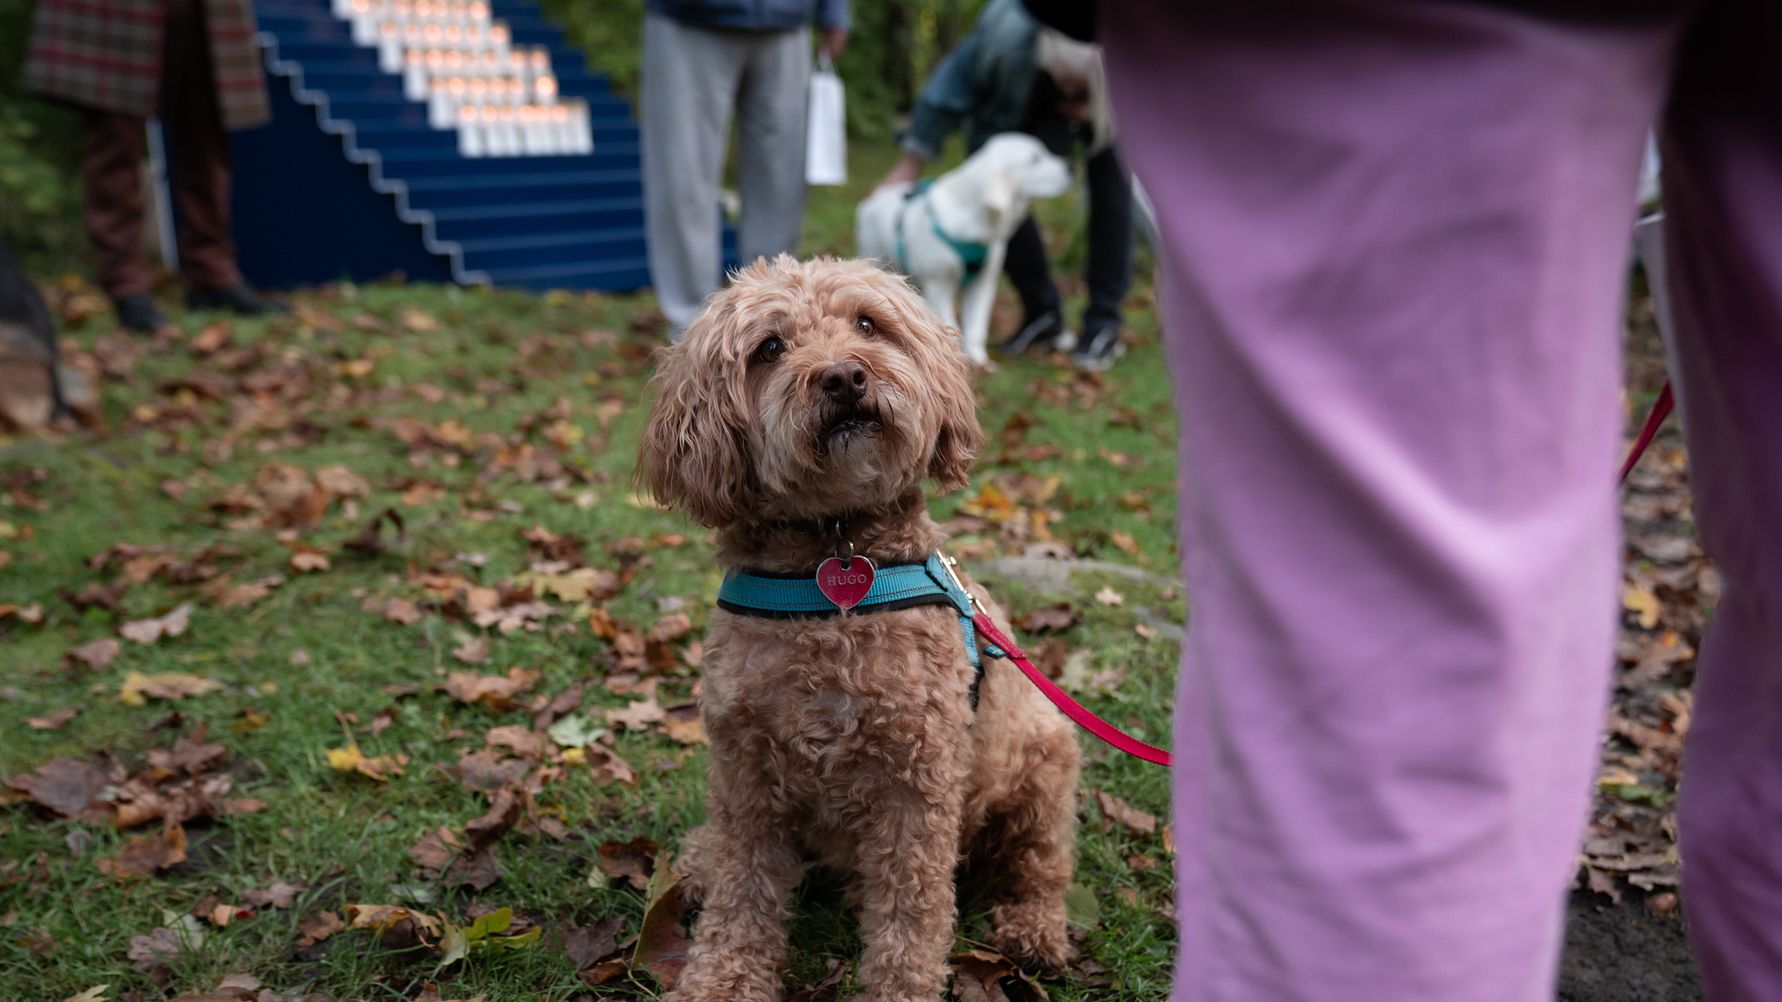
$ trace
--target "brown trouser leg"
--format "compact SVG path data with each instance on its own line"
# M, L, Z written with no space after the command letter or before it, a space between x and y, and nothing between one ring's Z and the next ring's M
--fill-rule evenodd
M188 288L222 288L241 284L230 221L230 177L231 153L228 133L222 121L202 0L166 0L166 49L163 63L162 120L166 127L170 160L170 180L179 217L178 236L181 275Z
M149 292L152 270L142 244L143 212L140 166L145 148L145 120L134 116L91 111L88 116L88 136L84 164L84 224L96 254L99 284L113 298Z
M240 284L229 214L230 146L218 103L207 30L200 0L166 0L162 76L161 110L170 160L170 179L177 211L180 266L185 283L191 288L220 288ZM128 115L90 111L85 171L84 211L86 230L96 253L100 286L113 298L149 292L153 273L141 241L144 218L140 169L145 150L144 119Z

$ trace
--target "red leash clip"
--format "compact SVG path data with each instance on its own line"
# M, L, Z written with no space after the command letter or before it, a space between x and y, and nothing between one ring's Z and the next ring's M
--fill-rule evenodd
M984 606L958 576L953 557L943 557L943 563L956 586L968 596L975 611L972 623L986 642L1002 650L1007 658L1062 712L1075 723L1120 751L1145 761L1165 766L1171 766L1170 751L1143 742L1110 723L1082 705L1043 674L1030 660L1021 649L997 628Z

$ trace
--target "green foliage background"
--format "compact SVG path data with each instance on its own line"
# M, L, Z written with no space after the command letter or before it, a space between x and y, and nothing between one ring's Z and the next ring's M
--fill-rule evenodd
M74 110L27 98L20 92L19 79L35 0L0 0L0 240L30 261L77 261L82 248L78 210L80 117Z
M855 0L852 6L852 29L848 47L836 67L846 86L850 132L863 139L887 138L894 132L898 113L908 110L930 67L967 32L986 0L913 0L897 3L880 0ZM608 74L621 94L637 95L645 0L540 0L542 11L565 29L570 41L587 54L589 68Z

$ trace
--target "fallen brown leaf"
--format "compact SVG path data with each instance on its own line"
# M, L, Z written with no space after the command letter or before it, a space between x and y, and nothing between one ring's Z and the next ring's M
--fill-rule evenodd
M551 743L547 737L523 725L504 725L492 728L485 734L485 742L492 747L504 747L523 757L541 757L551 749Z
M108 755L92 759L62 757L50 760L32 772L8 780L7 785L25 794L31 801L64 817L73 818L80 817L108 786L121 782L125 777L123 768Z
M59 730L81 712L83 708L76 706L70 706L39 717L27 717L25 721L28 726L36 730L51 731Z
M163 673L148 675L135 671L130 671L120 686L120 700L129 706L144 706L148 699L175 700L208 693L222 688L221 684L211 679L183 673Z
M463 663L470 664L484 664L490 659L491 651L491 645L489 639L483 636L477 636L467 640L452 651L454 658Z
M164 616L125 623L120 627L119 632L123 637L139 644L147 645L155 643L165 637L177 637L187 632L192 605L186 601Z
M104 670L121 652L121 645L117 639L108 637L98 639L79 646L69 651L65 656L68 661L80 664L94 671Z
M514 709L518 705L514 698L521 693L530 690L542 677L542 673L514 666L504 675L480 675L470 672L452 672L440 689L460 702L467 703L479 702L498 712Z
M426 935L437 936L442 928L440 920L432 915L400 906L375 904L348 904L346 908L348 927L355 929L366 929L375 931L382 935L398 929L405 923L411 923L414 929Z
M450 829L441 826L429 831L407 850L407 855L419 868L430 876L436 877L445 870L464 848Z
M292 569L300 573L313 573L326 571L330 569L331 565L327 554L321 550L309 547L301 547L294 550L289 559L289 563Z
M1122 800L1097 789L1094 794L1102 812L1109 819L1117 822L1133 832L1146 835L1153 834L1157 829L1157 819L1152 815L1133 807Z
M598 962L614 954L618 948L617 938L623 927L623 921L615 916L610 916L585 929L571 925L564 932L564 953L579 972L592 967Z
M690 940L686 919L690 906L681 893L682 880L673 870L670 857L665 853L655 863L653 876L648 886L644 916L632 960L632 968L648 971L666 988L672 989L685 966Z
M1071 629L1081 622L1081 616L1067 603L1059 603L1032 610L1024 614L1013 617L1013 624L1025 632L1035 634L1058 633Z
M99 859L96 864L101 872L116 879L123 879L145 876L181 863L187 858L187 839L183 827L175 824L158 832L128 840L115 855Z
M516 783L530 771L530 763L521 759L507 757L497 752L485 749L466 754L457 761L456 770L460 783L468 789L491 793L505 786Z
M691 745L709 745L709 739L696 701L688 701L664 709L663 730L669 738L679 743Z
M522 813L522 805L511 788L503 788L495 793L488 811L483 815L466 823L465 830L473 850L480 850L490 845L515 826Z
M582 749L596 781L604 782L613 782L634 786L637 782L637 775L635 769L615 752L601 744L591 744Z
M660 852L660 846L653 840L640 837L627 842L608 841L596 848L600 868L609 879L621 881L640 891L646 891L650 888L652 867Z
M400 753L373 757L365 756L357 743L350 743L345 747L326 750L326 756L329 766L335 770L359 774L378 782L385 782L393 775L400 775L408 761L408 755Z
M608 709L604 716L609 725L640 731L648 729L648 725L663 722L666 717L665 712L653 695L643 700L636 701L621 709Z
M299 920L299 938L296 945L300 948L311 946L324 941L347 927L338 915L332 911L323 911Z
M268 908L285 909L290 908L294 901L295 895L305 889L305 885L291 884L276 878L271 885L264 889L248 891L242 898L248 905L259 908Z

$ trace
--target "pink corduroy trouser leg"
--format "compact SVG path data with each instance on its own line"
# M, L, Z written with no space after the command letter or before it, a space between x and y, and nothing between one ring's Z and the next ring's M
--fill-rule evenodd
M1175 789L1180 937L1176 1002L1547 1002L1552 998L1566 888L1576 866L1605 706L1616 616L1619 318L1643 136L1671 95L1668 175L1682 390L1704 539L1725 574L1725 604L1704 651L1684 796L1685 896L1712 999L1782 999L1782 491L1782 79L1782 30L1734 46L1741 69L1703 43L1715 16L1775 21L1731 4L1684 31L1678 18L1615 25L1549 20L1493 6L1396 0L1262 0L1246 3L1104 2L1102 34L1124 149L1156 208L1163 252L1162 309L1181 422L1181 531L1193 616L1178 692Z

